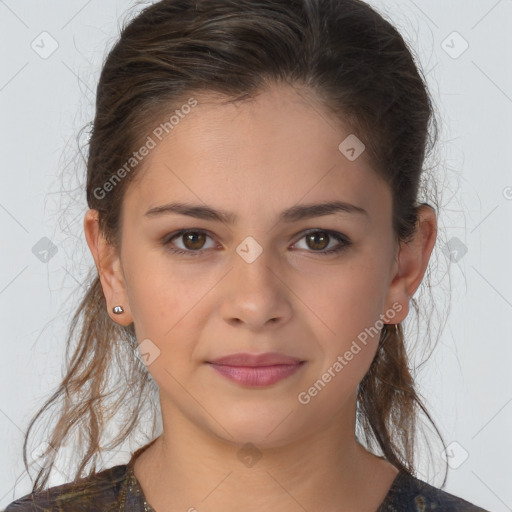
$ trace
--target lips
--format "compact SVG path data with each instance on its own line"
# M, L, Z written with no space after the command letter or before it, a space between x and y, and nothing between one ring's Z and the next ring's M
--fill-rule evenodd
M226 356L208 362L209 366L222 376L240 385L250 387L256 387L269 386L289 377L298 371L306 362L296 358L273 352L274 353L255 354L239 353Z
M302 362L299 358L297 358L274 352L267 352L269 353L257 354L239 353L228 355L208 362L217 365L222 365L240 367L255 367L281 365L296 365Z

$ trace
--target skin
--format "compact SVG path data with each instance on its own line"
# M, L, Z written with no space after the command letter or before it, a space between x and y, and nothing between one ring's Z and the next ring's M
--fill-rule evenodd
M410 244L397 244L391 225L392 202L389 187L372 169L364 154L350 162L337 147L351 132L309 97L288 86L272 86L250 101L222 105L212 96L202 96L197 106L152 151L143 164L143 172L128 186L122 208L122 242L119 250L109 245L99 231L96 210L89 210L83 220L87 242L96 263L112 320L126 326L134 321L138 342L148 338L161 352L147 368L159 386L164 434L135 461L135 473L149 503L157 510L235 510L335 511L343 504L344 511L376 511L398 472L390 463L366 451L355 439L356 390L375 354L379 338L376 334L308 404L300 404L297 394L310 388L363 331L384 315L391 324L402 322L409 312L409 302L423 278L438 230L434 210L422 205L416 234ZM264 388L251 388L231 382L211 368L205 361L236 352L260 353L276 351L307 361L294 375ZM173 201L202 205L235 213L238 220L233 224L172 214L147 219L146 210ZM339 213L291 222L278 222L279 212L294 205L341 200L365 209L367 214ZM181 237L173 239L174 247L203 253L181 256L168 251L160 239L184 228L207 231L207 237L190 244ZM305 230L331 230L347 236L353 243L336 254L322 255L317 252L339 245L335 239L307 241ZM235 251L248 235L254 238L264 251L250 264ZM250 468L237 458L241 446L250 441L261 458ZM114 305L123 305L123 315L112 314Z

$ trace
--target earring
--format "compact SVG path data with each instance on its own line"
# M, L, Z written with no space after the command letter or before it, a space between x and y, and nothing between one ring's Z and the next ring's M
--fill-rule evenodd
M122 314L124 311L123 307L118 305L113 308L113 313L116 314Z

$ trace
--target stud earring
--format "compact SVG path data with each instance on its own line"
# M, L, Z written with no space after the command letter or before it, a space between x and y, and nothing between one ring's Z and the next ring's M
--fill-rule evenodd
M116 314L121 314L125 311L124 310L122 306L117 306L113 307L113 313Z

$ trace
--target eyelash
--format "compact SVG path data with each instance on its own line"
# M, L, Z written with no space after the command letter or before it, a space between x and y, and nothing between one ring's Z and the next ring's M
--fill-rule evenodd
M313 229L304 233L302 237L298 239L296 243L303 239L304 237L313 233L324 233L341 243L333 249L321 251L316 251L312 250L308 251L314 254L328 255L338 253L351 246L352 242L345 236L338 232L322 229ZM196 251L179 249L170 245L173 240L188 233L196 233L203 234L210 238L212 238L206 231L198 229L184 229L163 238L162 243L169 252L180 255L194 256L198 256L206 251L200 249Z

